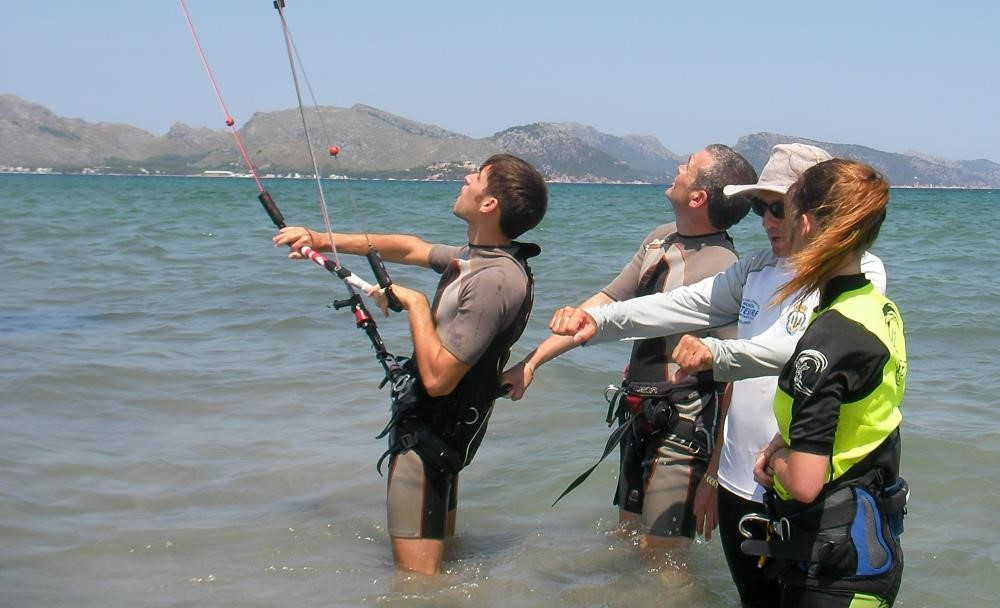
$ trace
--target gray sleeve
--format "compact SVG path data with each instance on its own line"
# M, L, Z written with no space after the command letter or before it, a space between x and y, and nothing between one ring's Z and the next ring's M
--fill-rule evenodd
M723 272L690 285L680 287L665 293L658 293L592 308L585 309L597 322L598 332L591 341L595 343L619 340L656 337L715 328L727 325L738 319L744 284L746 279L748 264L741 260Z
M462 248L448 245L436 244L431 247L429 255L429 264L430 268L439 274L443 273L450 262L458 256L461 249Z
M762 333L750 339L735 340L703 339L713 356L713 376L720 381L733 381L762 376L777 375L790 357L805 327L805 323L789 323L789 316L793 311L791 304L794 296L782 304L782 313L774 324ZM872 254L866 252L861 261L861 269L876 288L884 294L886 285L886 273L881 260ZM818 304L818 295L813 294L801 303L806 312ZM795 331L790 331L789 327L795 327Z
M781 312L777 319L763 332L749 339L721 340L709 337L703 340L713 355L713 374L718 381L727 382L756 377L777 375L791 356L806 327L809 313L818 303L818 294L814 293L793 307L795 294L781 303Z

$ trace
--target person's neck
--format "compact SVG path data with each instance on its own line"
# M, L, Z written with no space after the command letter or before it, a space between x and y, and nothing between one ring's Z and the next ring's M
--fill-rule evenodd
M833 298L830 292L830 284L838 277L856 275L862 272L860 263L861 255L851 255L833 270L825 280L820 289L820 307L826 307L831 303Z
M721 230L714 226L705 218L698 216L693 216L676 214L675 221L678 233L683 236L689 236L693 237L706 235L721 232Z
M470 224L467 231L468 242L470 245L491 247L505 247L511 245L511 239L504 234L498 227L484 226L475 226Z
M830 278L841 276L847 276L861 273L861 255L857 254L851 254L830 274Z

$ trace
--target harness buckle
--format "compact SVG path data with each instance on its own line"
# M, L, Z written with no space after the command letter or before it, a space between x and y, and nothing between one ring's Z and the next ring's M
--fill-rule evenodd
M703 449L701 445L695 441L689 440L671 433L671 438L686 446L693 456L697 456L703 452Z
M764 524L765 533L768 538L772 535L784 542L790 541L791 535L791 524L787 517L781 517L780 519L774 520L760 513L749 513L740 518L738 525L738 529L742 536L747 539L754 539L753 533L747 526L747 524L754 523Z
M781 541L789 541L791 536L791 525L787 517L783 517L778 520L771 523L772 530Z
M417 441L414 433L407 433L399 436L398 440L401 445L403 450L408 450L412 448L416 445Z
M613 402L621 391L620 387L613 384L609 384L604 390L604 396L605 400L610 404L614 403Z
M395 395L399 395L409 390L413 379L411 375L407 373L402 373L392 381L391 389Z
M769 528L771 524L771 520L762 514L758 513L748 513L741 517L738 523L738 529L742 536L747 539L753 539L754 537L753 532L746 527L746 524L751 523L761 523L765 525L765 528Z
M619 404L621 397L624 393L622 388L613 384L609 384L604 390L604 397L608 403L608 408L606 418L606 422L609 428L612 425L616 414L616 406Z

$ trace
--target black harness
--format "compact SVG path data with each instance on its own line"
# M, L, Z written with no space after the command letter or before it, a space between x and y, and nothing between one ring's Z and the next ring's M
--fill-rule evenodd
M624 381L620 388L610 384L605 390L605 398L608 402L606 422L610 428L616 420L619 426L612 432L598 461L574 480L552 504L552 506L585 481L605 458L632 433L632 449L643 451L650 440L668 439L688 449L692 455L708 458L713 448L714 437L709 429L715 428L715 424L705 425L705 414L717 417L717 394L714 386L706 391L697 386L680 388L665 382L649 383Z
M745 554L760 556L767 575L798 586L831 588L888 596L898 581L891 573L903 563L899 541L909 490L904 478L886 473L899 468L878 465L899 461L899 434L897 429L883 444L855 466L861 473L838 479L828 485L816 500L807 505L794 500L780 500L771 489L764 494L766 513L745 515L740 522L740 530L746 539L740 548Z
M528 284L526 296L513 323L495 337L478 361L461 380L453 392L445 396L433 397L428 394L419 378L418 364L412 357L403 364L408 381L393 383L391 395L391 418L377 438L388 437L389 444L376 465L380 476L382 463L390 456L411 449L417 451L424 463L446 475L456 474L471 462L481 442L496 399L507 393L507 388L499 385L499 376L509 357L510 349L524 331L532 307L534 280L527 260L539 254L541 249L535 244L514 242L517 247L514 256L526 273Z

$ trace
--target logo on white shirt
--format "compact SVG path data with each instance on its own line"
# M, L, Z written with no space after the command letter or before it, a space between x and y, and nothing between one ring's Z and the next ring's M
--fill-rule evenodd
M805 329L808 318L808 313L805 306L801 303L797 303L789 310L785 325L786 330L789 335L795 335L801 333Z
M743 299L741 302L739 317L739 324L748 324L760 313L760 306L756 301L748 299Z

